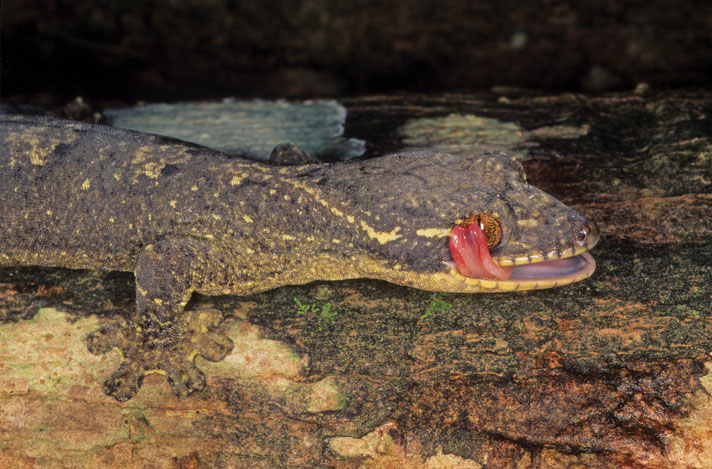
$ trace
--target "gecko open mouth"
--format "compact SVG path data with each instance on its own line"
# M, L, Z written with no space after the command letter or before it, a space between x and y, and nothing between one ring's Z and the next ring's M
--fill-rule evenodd
M569 257L550 260L545 260L518 265L503 266L496 263L490 254L486 235L476 222L466 227L454 226L449 245L458 272L465 277L481 279L490 279L501 282L512 281L533 281L562 284L575 282L590 275L595 268L595 262L590 254L586 250L593 246L598 240L598 231L593 229L590 238L575 251L571 248Z

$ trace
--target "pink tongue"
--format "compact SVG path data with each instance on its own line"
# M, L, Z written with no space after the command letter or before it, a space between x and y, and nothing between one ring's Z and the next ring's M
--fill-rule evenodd
M459 226L455 226L452 231L449 244L451 252L458 270L464 276L475 278L484 278L501 280L505 280L509 278L512 272L512 267L501 267L494 263L490 255L487 245L486 236L477 223L473 223L469 227L465 228Z

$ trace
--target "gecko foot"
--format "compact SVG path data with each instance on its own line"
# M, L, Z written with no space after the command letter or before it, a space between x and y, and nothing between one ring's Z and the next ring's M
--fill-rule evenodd
M141 386L145 375L153 373L162 374L166 376L175 394L182 398L205 387L205 375L194 365L195 357L200 356L210 361L220 361L233 349L233 343L229 338L214 332L222 319L222 313L216 310L204 310L185 312L179 322L161 325L156 322L148 321L141 323L122 321L116 324L99 329L88 336L87 345L90 352L97 355L116 350L121 354L121 362L118 369L107 379L104 385L105 393L120 401L125 401L131 398Z

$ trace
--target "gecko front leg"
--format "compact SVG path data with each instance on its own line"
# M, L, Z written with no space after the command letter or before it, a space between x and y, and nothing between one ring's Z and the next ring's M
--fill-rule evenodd
M121 365L105 383L105 392L120 401L127 401L138 391L146 374L159 373L166 376L175 394L183 398L205 386L205 376L194 363L197 355L211 361L220 361L232 350L233 344L230 339L215 332L222 319L222 313L215 310L186 312L184 309L193 291L211 290L212 286L224 281L230 270L224 263L224 255L219 248L204 240L190 237L167 237L157 242L145 246L138 256L135 273L136 279L136 311L129 321L102 328L91 334L86 341L91 353L100 355L114 349L121 354Z

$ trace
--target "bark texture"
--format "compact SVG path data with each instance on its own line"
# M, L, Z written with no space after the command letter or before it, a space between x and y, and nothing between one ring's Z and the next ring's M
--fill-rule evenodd
M592 278L569 287L525 293L486 295L433 294L374 281L352 281L288 287L249 297L194 297L189 309L218 308L229 314L224 326L237 347L223 362L200 364L209 379L207 389L187 399L176 399L162 376L149 375L136 398L121 404L102 394L101 383L118 361L117 356L96 357L87 353L83 338L99 324L132 309L133 277L127 274L28 268L0 271L0 466L27 467L314 467L661 467L709 467L712 463L712 381L707 374L712 350L712 94L702 91L658 93L641 89L636 93L590 97L578 95L537 95L520 92L437 96L369 96L341 101L349 110L345 136L366 139L370 157L396 149L432 147L458 152L498 149L520 156L530 182L596 219L603 237L593 252L599 267Z

